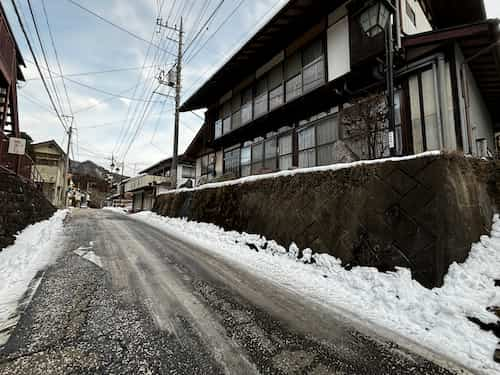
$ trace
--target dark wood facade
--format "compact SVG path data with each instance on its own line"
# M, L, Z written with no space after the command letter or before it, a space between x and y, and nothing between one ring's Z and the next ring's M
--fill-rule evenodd
M23 175L28 178L31 176L31 162L24 158L11 156L7 153L8 147L9 137L19 137L20 133L17 96L17 84L18 80L24 80L20 67L25 65L24 61L16 42L2 5L0 3L0 166L6 167Z

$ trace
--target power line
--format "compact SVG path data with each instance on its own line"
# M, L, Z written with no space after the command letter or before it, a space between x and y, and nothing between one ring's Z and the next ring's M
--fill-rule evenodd
M208 43L222 28L232 17L239 9L243 4L246 0L240 0L239 2L233 10L223 21L219 26L206 40L200 48L194 53L187 59L186 64L190 62L194 57L198 55L201 50L203 50ZM280 0L278 0L279 3Z
M59 94L52 75L48 61L47 55L44 47L36 20L31 3L31 0L27 0L28 6L31 16L37 38L41 49L43 58L49 74L49 78L56 98L56 100L59 105L61 112L64 113L64 108L62 105Z
M187 52L203 31L209 24L213 19L222 6L225 0L221 0L210 16L200 28L198 32L196 33L194 37L187 46L185 50L184 49L184 54Z
M121 147L129 141L127 141L133 133L134 123L136 123L135 127L138 129L141 125L140 118L138 116L140 112L140 106L137 102L133 112L130 104L127 113L124 125L121 130L120 134L114 149L113 148L113 153L120 151ZM145 83L141 96L145 97L149 90L153 88L155 79L153 78L148 91L148 84ZM143 64L145 65L151 51L152 43L155 33L153 32L151 43L148 48ZM161 34L159 45L168 38L168 30ZM156 49L153 59L154 64L160 58L159 54L160 50ZM175 6L175 0L173 6L170 10L167 20L167 24L170 20L170 16ZM150 70L144 83L150 80L152 71ZM147 104L144 104L143 111L147 111ZM135 95L137 90L134 90L134 97ZM134 142L132 138L130 142ZM165 57L165 52L162 56ZM159 12L158 18L161 14ZM126 122L129 125L125 125Z
M63 79L69 77L76 77L87 76L105 74L110 73L121 72L139 70L143 70L157 67L160 65L156 65L154 66L149 66L144 68L140 67L122 68L110 69L106 70L96 71L77 73L60 75L56 76L55 78ZM40 80L40 78L32 78L24 80L27 82Z
M79 81L67 77L66 75L66 80L72 83L100 93L120 99L123 99L133 101L142 101L142 100L130 97L125 96L120 93L114 93L86 84L83 83ZM43 68L46 70L50 73L52 73L51 69L47 69ZM161 102L159 101L155 101L159 103Z
M56 46L51 27L48 15L45 4L45 0L42 0L42 5L43 11L46 21L48 30L55 56L59 71L60 75L62 79L63 86L68 104L68 107L72 116L73 116L73 110L66 85L63 72L58 53L57 52Z
M139 40L148 44L151 43L142 37L109 20L100 15L94 11L87 8L73 0L66 0L75 6L88 13L99 19L104 22L118 29ZM164 50L159 46L155 46L155 47Z
M88 111L102 104L110 102L118 99L123 97L117 96L113 96L102 100L97 101L96 103L86 107L82 107L73 113L76 114ZM125 90L120 92L119 95L122 95L132 90L138 86L140 84L137 84Z
M31 53L34 59L36 66L41 78L46 91L48 95L53 108L61 124L67 133L68 130L58 111L45 79L43 75L42 70L39 64L32 45L20 16L19 11L15 2L15 0L11 0L12 5L24 36L26 40Z
M220 26L210 36L201 47L197 50L195 54L191 55L186 63L188 63L198 55L208 43L220 30L231 18L241 6L245 0L241 0L236 7L226 18ZM211 68L209 67L200 74L198 79L194 82L190 86L185 92L189 92L205 75ZM271 13L281 2L281 0L277 0L270 9L267 13ZM244 35L241 39L242 42L247 39L249 34L254 32L252 30ZM257 25L261 24L258 21ZM242 43L237 43L240 44Z

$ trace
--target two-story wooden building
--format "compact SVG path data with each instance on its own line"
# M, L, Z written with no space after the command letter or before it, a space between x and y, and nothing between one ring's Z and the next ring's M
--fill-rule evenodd
M494 129L500 122L500 114L496 104L500 93L498 21L487 20L483 0L393 0L397 11L393 21L395 38L396 132L389 132L386 116L385 83L385 53L384 32L372 38L362 32L359 17L360 1L333 0L329 1L290 0L182 105L183 112L207 108L204 125L187 151L188 155L195 155L197 181L225 175L237 177L293 168L303 168L354 160L384 157L390 154L402 155L431 150L455 150L479 156L488 156L494 152Z
M41 184L43 192L49 201L56 207L64 207L65 203L65 197L66 193L64 192L65 184L65 170L66 154L54 139L46 142L35 143L32 146L35 166L40 175L40 181L35 181Z
M21 157L8 154L9 141L9 137L19 137L20 133L18 115L17 92L17 81L24 81L24 77L20 66L26 66L8 21L2 4L0 4L0 166L5 167L21 174L28 178L31 178L31 165Z

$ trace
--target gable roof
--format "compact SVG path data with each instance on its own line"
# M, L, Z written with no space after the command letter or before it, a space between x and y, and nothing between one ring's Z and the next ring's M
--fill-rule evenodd
M165 167L170 168L172 163L172 157L166 159L164 159L138 173L143 174L147 174L152 171L156 169L165 168ZM191 165L194 163L194 159L190 158L184 154L178 156L178 163L181 164L187 164Z
M49 140L47 141L35 143L32 143L32 147L34 148L38 146L51 146L55 147L60 154L64 156L67 154L64 151L55 140Z

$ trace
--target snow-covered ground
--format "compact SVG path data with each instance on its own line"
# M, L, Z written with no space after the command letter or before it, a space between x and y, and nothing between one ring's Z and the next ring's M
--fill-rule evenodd
M113 212L122 214L126 214L130 211L126 208L114 207L105 207L102 209L106 211Z
M62 249L63 227L63 222L68 214L68 210L59 210L50 219L29 226L18 235L14 244L0 251L0 333L17 323L16 312L18 303L24 295L36 274L47 267L50 263L54 261ZM0 335L0 346L6 341L7 335Z
M500 217L495 215L493 228L490 236L482 236L479 243L473 244L468 260L462 264L453 264L450 268L443 287L429 290L412 280L410 270L400 269L391 273L382 273L373 268L357 267L349 271L345 270L338 259L324 254L315 254L309 249L304 249L302 258L298 259L299 249L293 244L287 249L260 236L226 231L212 224L190 222L186 220L162 217L150 212L142 212L131 217L150 224L174 236L213 252L243 266L249 271L338 311L347 312L350 317L396 333L479 373L488 374L500 374L500 364L493 362L493 354L498 342L493 333L483 331L475 324L470 322L466 317L475 317L486 323L494 323L499 319L486 308L500 305L500 288L495 287L495 280L500 279Z

